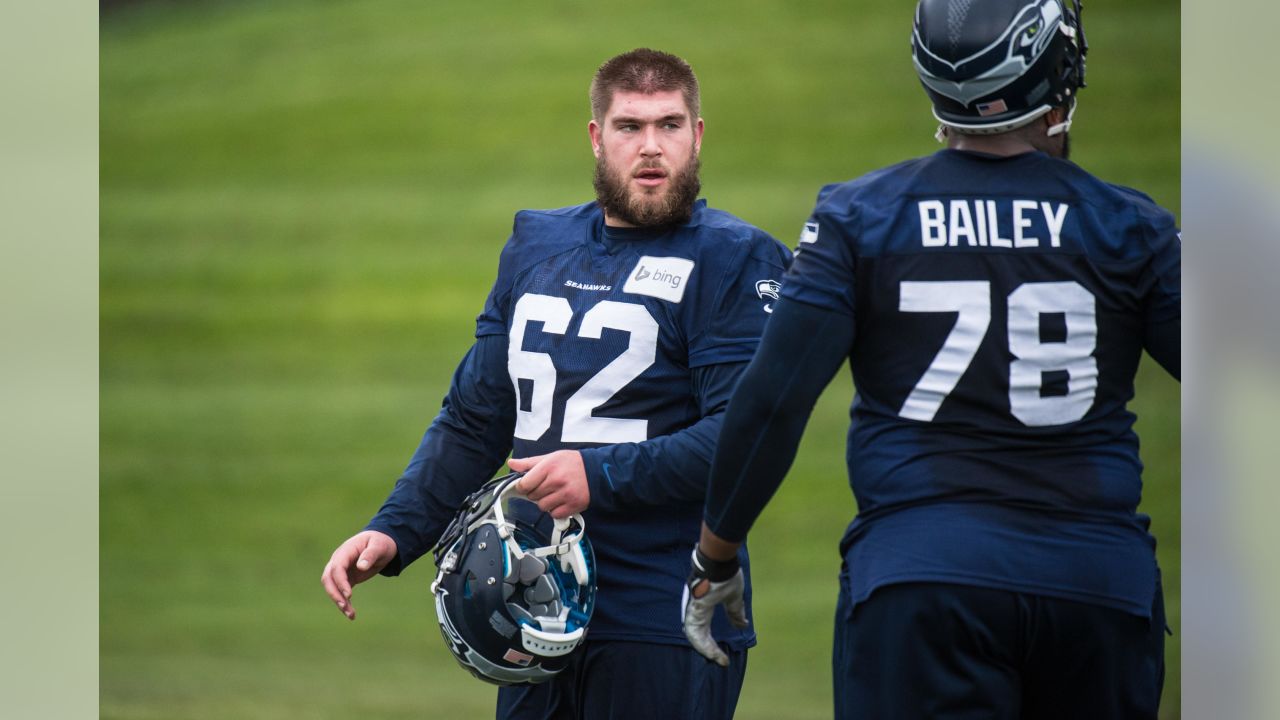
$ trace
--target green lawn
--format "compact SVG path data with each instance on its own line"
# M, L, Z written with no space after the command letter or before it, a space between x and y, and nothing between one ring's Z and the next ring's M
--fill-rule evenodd
M928 107L908 60L910 2L556 3L373 2L138 3L103 15L101 38L101 708L103 718L393 718L490 716L492 692L459 670L440 642L428 596L430 561L357 590L358 622L347 623L323 595L317 577L330 551L375 511L439 405L452 369L466 346L516 209L570 205L591 198L586 92L593 68L616 52L648 44L689 58L704 85L704 196L792 244L820 185L935 149ZM854 511L842 466L849 382L842 376L820 402L791 475L753 534L758 632L739 718L822 718L830 716L829 651L840 533ZM1176 211L1179 203L1178 6L1106 0L1089 6L1090 78L1074 132L1076 159L1105 179L1137 186ZM1165 717L1178 716L1179 386L1153 367L1144 367L1135 402L1148 470L1145 509L1154 516L1173 629Z

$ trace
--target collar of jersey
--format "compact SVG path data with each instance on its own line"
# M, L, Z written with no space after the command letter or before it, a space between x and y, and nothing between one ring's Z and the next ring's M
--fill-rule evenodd
M673 228L667 227L660 228L646 227L612 227L605 225L601 222L596 237L598 248L608 255L612 256L633 249L635 245L649 243L669 235Z
M606 253L612 255L617 253L634 243L644 243L666 237L680 229L696 223L706 203L705 199L700 198L695 201L690 222L675 226L649 227L614 227L604 224L603 213L600 213L595 238Z
M990 162L1016 161L1031 158L1049 158L1047 154L1038 150L1033 150L1013 155L1001 155L977 151L946 148L938 151L940 153L981 161Z

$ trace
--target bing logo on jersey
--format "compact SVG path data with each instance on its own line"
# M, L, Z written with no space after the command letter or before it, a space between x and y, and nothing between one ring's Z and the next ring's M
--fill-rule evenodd
M770 279L759 280L754 286L758 295L762 300L767 298L771 300L777 300L779 297L779 293L781 285L778 281ZM772 313L771 302L766 302L763 308L766 313Z
M650 296L676 303L680 303L695 263L687 258L642 256L629 275L622 292Z

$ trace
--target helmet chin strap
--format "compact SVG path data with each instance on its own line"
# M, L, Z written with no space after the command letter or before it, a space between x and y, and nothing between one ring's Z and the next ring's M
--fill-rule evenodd
M530 550L534 556L543 558L553 555L557 556L564 571L571 571L579 585L586 586L590 579L581 543L585 532L585 522L580 513L575 513L568 518L554 519L550 545ZM520 489L516 478L508 482L498 491L492 506L493 521L499 534L515 557L519 558L527 554L512 537L512 526L506 520L503 512L504 498L508 495L528 498ZM482 519L476 526L486 521Z
M1052 125L1046 131L1046 136L1051 137L1068 132L1072 124L1074 115L1077 105L1073 99L1066 118L1063 122Z

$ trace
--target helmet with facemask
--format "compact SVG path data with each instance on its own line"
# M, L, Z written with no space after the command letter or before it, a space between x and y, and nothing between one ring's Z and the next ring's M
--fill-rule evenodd
M550 679L566 667L573 651L583 642L592 613L596 586L594 558L580 513L557 521L539 510L518 491L519 473L513 473L490 481L466 499L434 550L438 573L431 585L441 632L449 649L460 664L478 678L499 685L539 683Z

